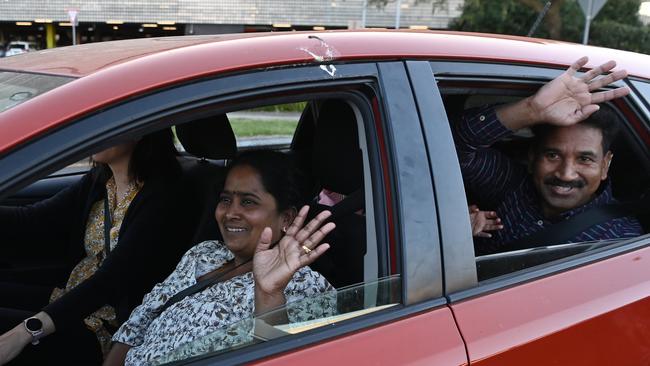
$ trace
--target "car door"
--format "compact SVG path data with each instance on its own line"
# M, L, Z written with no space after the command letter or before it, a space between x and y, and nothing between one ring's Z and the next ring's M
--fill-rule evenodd
M650 269L648 261L650 239L645 236L592 247L576 255L570 253L564 258L553 258L547 264L542 260L530 268L520 270L508 269L491 278L473 277L466 272L476 271L478 265L498 258L475 258L471 236L457 234L458 225L441 223L446 288L451 307L466 344L470 364L489 365L508 365L515 364L538 365L560 364L583 365L604 364L631 365L648 364L650 359ZM480 82L488 82L486 88L493 88L500 83L508 84L508 89L528 89L558 75L563 71L519 66L433 62L428 70L422 65L420 73L411 79L433 78L434 73L439 85L443 79L457 91L462 89L471 94ZM439 206L441 217L458 215L461 210L467 216L465 194L461 191L464 185L458 168L453 174L446 174L440 184L436 181L436 198L450 186L456 187L457 202ZM431 146L440 133L440 129L447 130L449 121L425 102L432 91L413 83L416 95L423 94L418 107L436 118L422 119L426 138ZM647 128L648 115L646 107L638 103L639 95L634 95L616 105L625 113L634 110L639 121L630 122L633 138L643 134L639 127ZM459 165L454 159L444 156L437 164ZM429 151L432 167L442 156ZM546 251L528 253L529 258L540 258ZM460 231L470 233L466 218L460 225L467 226ZM504 257L516 255L504 253L496 255ZM640 150L648 149L641 142ZM458 286L458 279L466 279ZM417 72L414 64L410 69Z
M439 296L442 290L435 285L441 277L437 253L439 235L434 217L436 209L431 183L431 172L427 169L426 148L421 130L418 126L418 114L404 64L400 62L378 63L378 73L381 96L377 110L384 110L384 126L377 127L389 149L388 161L383 161L393 178L389 180L387 201L394 200L394 209L397 220L390 224L398 235L397 243L398 251L401 255L399 266L402 267L404 306L392 313L387 313L381 318L357 319L359 325L366 323L366 328L360 328L352 322L341 326L358 331L261 362L271 365L301 364L307 361L311 364L322 365L337 363L345 364L428 365L436 364L453 365L466 364L466 357L461 338L445 299Z
M345 294L363 293L361 311L346 317L324 319L321 327L313 327L296 335L288 335L243 345L227 351L211 352L175 362L183 364L235 364L253 362L273 364L317 364L348 363L355 359L360 363L405 364L467 364L467 359L462 339L443 293L440 243L431 173L427 166L428 159L414 99L404 64L400 62L372 63L335 64L335 68L295 65L264 70L241 71L234 75L212 76L148 93L97 111L6 153L0 161L0 197L5 197L40 178L54 167L64 166L121 139L191 120L193 115L225 113L272 104L336 98L347 102L354 108L364 152L365 210L369 251L374 246L371 270L365 282L338 292ZM376 297L385 287L390 295L391 302L377 307Z

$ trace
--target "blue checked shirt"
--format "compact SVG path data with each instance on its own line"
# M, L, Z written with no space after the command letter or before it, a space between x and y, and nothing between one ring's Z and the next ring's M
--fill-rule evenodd
M516 241L553 224L595 207L616 202L612 195L609 179L601 185L598 195L587 204L562 213L557 218L549 219L544 217L540 203L541 199L534 186L530 175L524 165L515 161L489 146L513 133L498 120L493 107L485 107L464 113L460 123L454 125L454 138L463 176L468 189L476 195L481 205L496 211L503 223L504 229L491 232L493 238L476 238L476 246L477 254L481 254L500 251L498 246ZM622 217L613 219L593 226L567 242L578 242L619 238L627 238L642 235L643 231L637 219L632 217Z

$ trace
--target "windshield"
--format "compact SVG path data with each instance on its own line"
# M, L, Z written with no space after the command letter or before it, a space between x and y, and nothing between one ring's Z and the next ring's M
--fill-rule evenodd
M58 76L23 73L0 71L0 113L37 96L74 80L73 78Z
M11 49L19 49L23 50L27 47L25 45L21 44L13 44L8 47Z

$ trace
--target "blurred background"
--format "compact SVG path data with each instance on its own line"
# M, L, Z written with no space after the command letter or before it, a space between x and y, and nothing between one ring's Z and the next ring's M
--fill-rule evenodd
M382 28L453 30L519 35L568 41L628 50L650 54L650 1L632 0L338 0L47 0L1 0L0 5L0 56L8 56L29 51L84 43L147 37L277 31Z

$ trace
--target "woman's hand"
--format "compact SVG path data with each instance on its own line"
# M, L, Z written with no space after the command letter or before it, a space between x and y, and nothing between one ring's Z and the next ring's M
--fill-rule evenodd
M114 342L110 350L103 363L103 366L119 366L124 365L128 351L133 347L119 342Z
M24 327L22 323L0 336L0 365L4 365L18 356L25 346L29 344L31 340L31 336Z
M470 205L469 208L470 219L472 227L472 232L473 236L490 238L492 235L486 231L492 231L499 230L503 228L503 226L500 219L494 211L482 211L475 205Z
M328 211L323 211L303 227L309 208L305 205L300 211L286 233L276 245L272 247L272 233L270 228L265 228L260 237L253 259L253 273L255 281L255 292L256 314L284 304L284 290L295 272L299 269L310 264L328 249L329 245L324 243L319 245L320 241L336 227L334 223L321 224L332 214Z
M22 322L9 331L0 336L0 365L3 365L9 362L19 355L22 350L32 341L32 336L25 328ZM56 329L52 319L47 313L41 311L33 316L41 320L43 327L43 337L54 333Z

